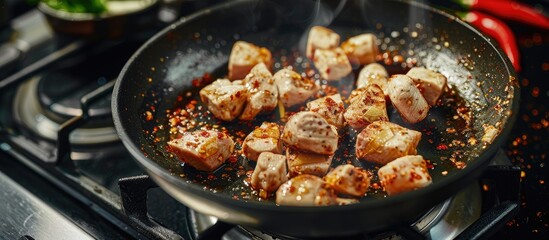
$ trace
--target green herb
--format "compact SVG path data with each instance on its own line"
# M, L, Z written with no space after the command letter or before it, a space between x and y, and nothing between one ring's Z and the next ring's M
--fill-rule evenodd
M98 14L103 13L107 11L106 2L108 0L41 0L46 4L55 9L69 12L78 13L89 13Z

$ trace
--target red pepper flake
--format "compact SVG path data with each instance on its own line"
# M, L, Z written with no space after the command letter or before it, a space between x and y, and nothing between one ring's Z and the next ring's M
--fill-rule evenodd
M312 69L309 69L305 71L306 73L306 77L311 78L317 73Z
M454 163L457 169L462 169L466 167L466 163L462 161L457 161Z
M210 136L209 132L205 131L201 131L200 135L204 137L209 137Z
M207 72L205 72L202 77L203 82L205 83L209 83L213 80L212 79L211 75Z
M146 121L150 121L153 120L153 116L151 112L150 111L146 111L145 115L146 113Z
M416 182L414 181L422 179L422 176L420 175L415 172L410 172L410 175L409 182Z
M290 185L289 192L290 193L292 193L296 191L296 188L292 185L291 187Z
M532 90L532 96L534 97L538 97L540 92L539 88L538 87L534 87Z
M445 144L442 143L440 144L435 148L438 150L448 150L448 146Z
M429 161L426 161L426 168L431 170L434 169L434 165Z

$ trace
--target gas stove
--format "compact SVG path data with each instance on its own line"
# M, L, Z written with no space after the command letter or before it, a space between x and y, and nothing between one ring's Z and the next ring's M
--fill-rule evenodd
M292 237L224 223L212 217L196 212L173 199L148 178L121 144L112 122L110 106L110 96L115 78L130 55L161 27L121 40L94 42L58 36L51 31L40 12L32 10L12 20L11 25L16 31L27 33L14 42L8 40L3 49L21 59L13 66L7 66L0 79L0 177L4 203L0 209L4 216L0 229L4 233L0 238L11 239L221 239L297 239ZM520 202L520 169L512 165L504 152L500 150L480 180L433 208L417 219L407 224L390 226L379 232L367 232L354 236L344 236L353 239L384 239L394 237L408 239L471 239L487 237L495 232L517 213ZM175 13L169 8L160 17Z

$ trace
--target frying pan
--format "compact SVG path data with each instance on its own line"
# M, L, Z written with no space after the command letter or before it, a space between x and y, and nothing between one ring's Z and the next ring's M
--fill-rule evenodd
M141 47L125 65L114 87L112 107L116 128L125 146L137 161L164 190L189 207L203 213L217 217L223 221L293 236L323 237L379 230L388 226L410 222L438 203L454 194L479 176L508 133L518 106L518 88L514 72L509 61L491 41L476 30L460 20L443 12L418 3L394 1L356 1L344 2L344 6L331 6L335 1L301 1L299 5L268 1L237 1L211 8L182 19L159 33ZM418 65L437 70L447 76L452 94L443 97L444 106L432 108L427 119L416 125L405 124L392 109L390 120L424 133L417 152L433 162L433 184L422 189L386 198L381 191L372 191L358 203L344 206L308 207L278 206L271 201L260 201L245 192L250 188L245 185L246 171L253 170L254 164L242 158L212 173L203 173L181 163L166 151L166 142L171 138L166 111L186 106L183 102L197 97L196 79L209 72L214 78L226 75L227 61L232 44L238 39L247 41L269 48L278 63L274 65L275 71L287 63L302 71L306 69L306 59L292 56L297 53L303 56L308 29L314 25L325 25L339 33L343 39L365 32L375 32L378 36L385 61L391 73L405 72L406 66L398 61L399 57L415 59ZM263 116L250 123L241 122L223 123L227 128L244 130L246 134L271 116ZM331 167L350 161L375 171L375 167L337 154ZM340 151L354 152L352 140L344 139L339 144ZM341 80L337 87L348 88L353 86L355 74ZM198 122L215 122L214 118L205 114L192 119ZM464 162L466 167L459 170L454 162ZM468 123L463 116L472 116ZM437 148L442 143L449 148ZM147 118L146 112L154 118Z

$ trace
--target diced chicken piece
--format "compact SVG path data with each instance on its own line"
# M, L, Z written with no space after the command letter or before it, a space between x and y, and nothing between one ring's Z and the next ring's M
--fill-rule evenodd
M346 121L352 128L360 130L375 121L388 121L388 117L386 107L385 98L382 89L378 85L374 84L375 85L367 85L359 96L354 99L344 113L344 117Z
M270 193L274 193L279 187L281 185L288 180L287 174L286 163L286 157L282 155L270 153L271 152L263 152L259 157L255 168L251 177L251 184L253 188L259 191L259 196L263 198L267 198Z
M231 82L234 84L232 85L240 85L244 86L244 84L243 80L235 80Z
M284 128L281 139L291 147L310 152L327 155L332 155L337 150L338 140L338 134L336 128L328 123L323 117L316 113L308 111L303 111L297 113L290 117Z
M388 82L387 88L389 96L393 105L398 111L401 116L406 122L413 123L421 122L427 115L429 110L429 106L425 99L410 77L400 74L398 74L391 77Z
M279 140L280 136L280 132L278 124L268 122L264 122L261 126L252 131L245 139L242 145L242 151L245 156L249 159L255 161L257 160L261 153L266 152L281 154L282 152L282 146Z
M379 85L385 92L385 90L387 83L388 74L386 70L381 64L376 63L372 63L367 65L360 71L357 81L357 88L362 88L368 85L372 84L376 84Z
M228 68L229 70L228 74L228 78L231 80L243 79L250 71L254 66L260 63L263 63L270 68L272 63L272 59L271 52L266 48L257 46L253 44L243 41L237 41L233 45L229 59Z
M278 88L279 94L279 101L281 101L285 107L289 107L303 103L312 96L317 93L320 88L319 85L314 82L314 80L308 78L304 78L296 72L289 69L283 69L274 74L273 79Z
M275 85L271 74L264 63L258 63L243 80L245 86L248 91L248 95L245 107L240 118L242 120L252 120L259 114L272 111L277 105L278 101L278 90Z
M298 151L288 148L286 151L287 163L290 175L292 177L302 174L306 174L315 175L321 177L327 173L333 159L333 155L325 155L313 153L308 152Z
M313 175L303 174L291 179L280 186L276 193L276 203L280 205L305 206L332 205L337 204L336 200L336 196L332 189L326 188L324 183L321 178Z
M376 57L378 53L378 47L376 41L376 36L370 33L366 33L356 36L352 37L342 43L341 47L345 52L352 63L360 65L368 64L376 61Z
M321 98L315 100L307 103L307 109L310 111L315 112L319 114L330 124L334 125L335 127L340 128L344 126L344 114L345 108L342 100L340 94L336 94L334 95L328 96Z
M388 195L395 195L401 193L406 192L425 187L432 183L432 180L427 168L426 162L421 155L411 155L402 157L395 160L382 167L378 171L378 175L381 183Z
M245 87L241 85L232 83L227 79L219 79L200 90L199 94L202 101L208 108L209 111L217 118L226 121L231 121L240 115L248 95Z
M339 80L344 77L348 75L352 71L352 67L345 53L340 47L332 49L319 49L315 50L313 61L316 68L319 72L322 78L328 80Z
M173 153L182 161L199 170L206 171L212 171L219 167L230 156L234 149L234 142L227 134L211 130L199 130L197 131L184 133L181 138L172 140L168 142L169 151Z
M314 55L316 49L331 49L335 48L339 46L340 38L338 34L334 32L330 29L320 26L315 26L310 29L307 41L306 55L309 59L313 59Z
M388 74L384 67L377 63L371 63L366 66L361 70L359 74L356 82L357 86L357 89L353 90L348 98L349 102L353 102L356 97L360 95L364 92L366 86L374 84L378 85L382 89L386 99L389 99L387 88L387 80Z
M338 193L345 194L353 196L358 197L364 196L370 184L370 178L368 174L364 169L360 168L354 166L349 164L345 164L337 167L331 171L323 178L327 185L328 185Z
M436 105L437 101L442 94L446 86L447 80L445 76L441 74L431 70L420 67L415 67L410 69L406 75L413 79L423 96L430 106Z
M369 125L358 134L355 147L357 158L380 164L385 164L397 158L408 155L413 155L417 153L416 148L421 138L421 132L405 128L393 123L385 121L376 121Z

